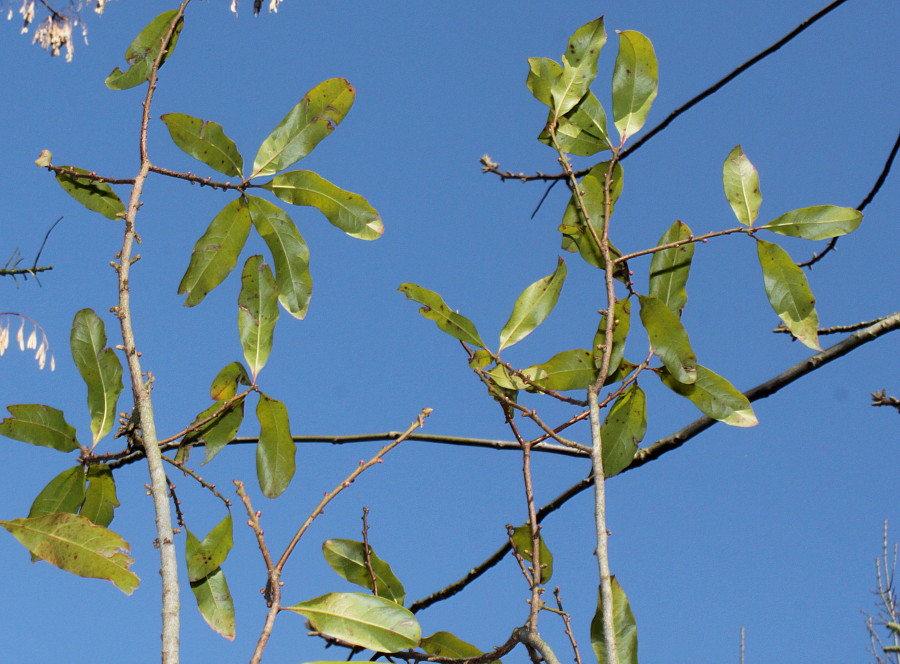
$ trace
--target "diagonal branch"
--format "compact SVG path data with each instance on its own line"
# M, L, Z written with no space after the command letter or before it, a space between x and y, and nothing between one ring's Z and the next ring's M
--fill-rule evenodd
M806 375L868 343L900 328L900 312L896 312L863 330L856 332L840 342L800 362L773 378L743 393L751 402L768 397ZM702 432L714 425L717 421L704 416L671 435L637 452L634 461L622 473L646 464L679 447ZM474 567L461 579L410 605L410 610L415 613L457 594L504 558L512 547L506 543L489 557ZM572 486L537 511L537 520L539 524L547 516L576 496L593 485L593 477L589 476Z

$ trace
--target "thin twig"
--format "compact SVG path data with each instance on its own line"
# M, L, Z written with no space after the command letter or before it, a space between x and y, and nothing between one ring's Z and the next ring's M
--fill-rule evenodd
M572 647L576 664L582 664L582 662L577 642L574 635L571 625L571 619L569 614L564 610L559 587L554 588L554 594L557 604L558 612L564 623L565 629L564 631L568 638Z
M372 552L368 540L368 533L369 527L367 519L369 510L364 505L362 515L363 526L362 530L364 562L370 578L373 594L378 597L378 587L377 578L371 562L371 558Z
M162 460L176 467L186 475L192 478L204 488L208 490L219 499L228 507L233 503L216 489L216 485L208 482L201 477L194 471L188 467L182 462L161 454Z
M871 397L872 399L871 406L886 406L894 408L900 412L900 399L888 395L884 389L879 392L872 393Z
M877 194L886 180L891 168L900 148L900 132L898 135L886 161L875 183L872 188L856 209L860 211L864 210L871 202ZM827 254L835 249L837 241L840 237L833 237L822 251L813 255L809 260L798 264L798 266L810 268Z
M409 435L416 429L424 426L424 421L432 412L432 408L424 408L416 419L400 437L384 447L369 460L361 463L339 484L331 491L325 495L299 528L270 572L268 584L265 592L269 608L263 630L257 642L250 664L259 664L269 639L276 615L281 610L280 599L280 577L285 565L299 541L318 516L323 513L326 506L338 495L347 488L366 470L382 462L385 455L402 442L408 439Z

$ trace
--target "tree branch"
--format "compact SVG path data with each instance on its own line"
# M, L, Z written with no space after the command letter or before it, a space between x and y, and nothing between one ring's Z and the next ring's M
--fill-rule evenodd
M800 362L773 378L743 393L751 402L768 397L804 376L870 342L900 328L900 311L863 330L858 331L840 342ZM677 448L715 424L716 420L704 416L671 435L636 453L634 461L623 472L627 472L648 463ZM409 608L414 613L425 609L438 602L454 596L502 560L510 550L510 544L506 543L457 581L411 604ZM588 476L572 486L537 511L537 519L539 523L570 500L593 485L593 476Z

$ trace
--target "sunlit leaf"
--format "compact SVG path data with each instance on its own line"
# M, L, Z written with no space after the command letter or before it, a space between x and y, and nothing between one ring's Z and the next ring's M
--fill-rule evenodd
M221 522L211 530L202 542L187 528L185 559L188 571L188 579L192 582L200 580L211 574L223 564L233 545L233 524L230 511Z
M533 563L533 540L530 526L527 524L514 528L511 540L513 546L517 554L530 563ZM552 577L553 569L553 557L542 536L539 534L539 556L540 574L537 583L548 583Z
M105 347L107 338L103 321L90 309L82 309L75 315L70 338L70 342L73 359L87 387L89 409L91 417L91 430L93 434L93 446L111 430L116 418L118 397L123 389L122 374L122 366L119 359L111 348Z
M451 336L471 345L486 348L473 323L465 317L451 310L444 302L439 294L412 283L404 283L397 289L411 300L423 305L419 311L425 318L435 321L439 328Z
M661 250L653 254L650 267L649 294L658 298L674 312L679 315L686 304L688 297L685 289L695 248L694 243L687 242L679 246ZM657 247L692 238L691 229L681 221L677 221L660 237Z
M647 425L646 416L646 396L637 384L633 383L617 398L601 426L602 458L605 478L612 477L628 467L632 462L639 443L643 440Z
M130 595L138 586L139 579L129 568L134 560L126 554L130 547L121 536L93 523L85 516L66 513L56 513L30 519L16 519L9 521L0 521L0 525L7 530L37 557L73 574L83 577L105 579L110 581L123 592Z
M225 175L242 177L243 159L236 145L224 132L222 126L217 123L178 113L168 113L159 117L166 124L172 139L178 147L191 156Z
M657 96L658 78L658 64L651 41L641 33L634 31L623 31L619 33L619 49L614 69L612 85L612 101L614 122L623 142L638 131L644 125L652 103Z
M246 262L242 274L242 285L238 300L238 324L239 336L245 358L254 383L259 373L266 363L270 354L273 342L274 328L279 316L275 279L268 265L263 262L262 256L256 255L250 257Z
M312 281L309 269L309 251L306 243L292 220L282 209L261 198L250 196L249 201L251 221L271 252L274 264L279 301L292 316L301 319L306 315L311 297Z
M725 379L698 363L697 368L697 379L693 384L687 385L675 380L665 369L659 373L659 377L664 384L678 394L690 400L702 412L712 418L733 426L742 427L755 426L758 422L748 399Z
M267 498L275 498L286 489L295 473L295 455L296 449L291 434L287 409L282 402L261 394L256 411L260 426L260 433L256 457L258 478L262 492Z
M85 207L110 219L114 220L123 218L125 213L125 206L109 184L65 173L56 172L55 176L58 182L64 190ZM90 172L86 170L70 166L62 166L84 175Z
M743 152L741 146L736 146L727 157L723 165L723 184L726 197L732 208L739 222L747 226L751 226L757 217L762 198L760 193L758 172Z
M355 98L355 89L346 79L334 78L323 82L308 92L263 142L254 161L252 177L273 174L290 166L308 155L318 143L331 133L347 114Z
M687 333L678 316L659 299L652 296L639 296L641 308L640 315L643 325L647 332L653 351L662 361L671 374L680 382L689 384L695 382L697 375L697 359L691 347Z
M555 80L551 90L551 95L554 103L553 107L557 115L563 115L575 106L587 92L597 73L597 63L600 52L607 38L602 17L581 26L570 38L566 51L563 55L563 71Z
M10 438L35 445L43 446L66 452L78 449L79 444L76 438L76 429L66 422L63 412L49 406L34 404L21 404L7 406L11 417L4 418L0 424L0 434Z
M616 300L614 311L615 326L613 332L613 341L607 378L607 385L616 373L622 361L626 341L630 328L631 301L628 299ZM599 370L602 364L603 350L601 346L605 345L606 313L601 318L594 338L592 351L594 366Z
M237 393L237 385L251 386L251 380L244 367L240 362L232 362L224 367L215 378L211 384L210 393L210 397L215 400L225 400L234 397Z
M758 257L762 269L766 294L773 309L793 335L807 347L821 351L818 341L818 316L815 309L815 300L803 270L796 265L784 249L775 244L757 240Z
M247 201L243 196L228 203L214 219L195 245L188 268L178 287L178 294L186 294L185 306L194 306L202 301L208 293L221 283L236 266L238 257L248 237L251 224Z
M541 387L556 391L578 390L585 389L597 376L597 370L593 364L591 351L576 349L561 352L555 355L547 362L524 369L522 373L529 377L534 383Z
M421 635L420 627L414 615L402 606L383 598L359 593L332 593L285 608L304 615L316 630L345 642L380 652L395 652L418 646Z
M87 479L88 483L79 513L89 519L96 525L107 527L113 520L115 508L119 507L119 502L117 498L114 477L110 468L105 464L90 464L87 473Z
M365 562L365 551L363 543L344 539L331 539L323 542L323 553L326 560L333 570L346 580L373 591L372 576ZM369 559L377 588L377 595L402 605L405 598L405 591L401 582L395 575L389 564L378 557L369 546L370 552Z
M360 195L341 189L314 172L299 170L280 174L262 186L286 202L293 205L314 207L320 210L331 223L352 237L365 240L373 240L378 238L385 232L379 213Z
M567 272L565 263L560 257L555 272L533 283L524 290L517 299L510 317L504 326L500 334L500 345L498 350L511 346L523 339L545 320L557 303Z
M459 659L477 657L484 653L476 647L460 639L451 633L444 631L437 631L433 635L421 639L420 646L424 651L430 655L454 659ZM492 660L487 664L500 664L500 660Z
M592 92L588 91L580 101L563 116L559 117L556 129L556 143L563 152L579 156L590 156L611 147L606 126L607 118L605 110ZM549 131L546 127L539 135L538 140L547 145L554 145ZM548 122L552 121L554 113L550 111Z
M234 640L236 631L233 601L224 573L221 568L217 568L204 578L189 583L198 605L201 614L210 628L228 640Z
M638 650L637 629L635 620L625 593L615 576L611 577L612 589L613 622L615 634L617 651L618 664L638 664ZM598 609L591 623L590 633L592 645L598 664L607 664L606 642L602 622L602 596L598 598Z
M516 390L527 388L527 383L517 375L510 373L503 365L498 365L485 372L491 379L495 385L505 390Z
M529 89L538 100L549 107L553 107L553 100L551 92L555 82L562 74L562 68L558 63L551 59L547 58L528 58L529 68L529 73L526 80L526 84Z
M170 26L178 11L171 10L157 16L141 31L126 51L125 58L131 66L124 73L117 66L106 80L107 87L114 90L122 90L134 87L148 80L154 62L158 55L165 37L169 32ZM179 18L173 34L166 46L166 52L163 56L160 65L164 63L174 50L183 26L183 18Z
M818 240L827 239L847 234L857 229L861 223L863 215L860 211L852 208L827 205L822 205L798 209L787 213L770 222L761 228L783 235L812 240Z

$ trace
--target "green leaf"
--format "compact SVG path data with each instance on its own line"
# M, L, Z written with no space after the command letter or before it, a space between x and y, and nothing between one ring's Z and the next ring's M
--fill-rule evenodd
M29 513L27 518L32 518L54 513L77 513L85 498L85 475L84 468L79 465L64 471L55 477L45 486L32 503Z
M218 568L202 579L190 582L190 586L198 605L201 614L208 625L216 632L227 639L233 641L236 633L233 600L223 571Z
M273 257L279 300L286 310L295 318L303 319L308 311L312 288L312 281L309 269L309 250L295 224L283 210L263 199L250 196L249 201L251 220L257 231L266 243Z
M546 58L528 58L529 68L529 73L526 80L527 87L538 100L552 109L553 101L551 90L562 74L562 67L552 59Z
M582 99L563 116L559 117L556 132L556 143L563 152L580 156L590 156L604 150L610 149L610 143L606 126L607 118L605 110L592 92L588 91ZM537 137L540 142L552 146L553 142L549 131L546 127ZM548 127L553 118L553 112L551 111L548 118Z
M157 16L141 31L126 51L125 56L126 61L131 65L129 69L123 72L117 66L106 79L106 86L113 90L122 90L134 87L148 80L153 64L161 48L163 40L168 33L173 19L178 14L177 10L171 10ZM166 52L161 60L160 67L173 52L183 25L183 17L180 17L172 35L166 46Z
M439 294L412 283L404 283L397 289L408 298L424 306L418 311L426 318L434 321L440 329L451 336L464 342L482 348L486 348L477 331L474 324L467 318L451 310L444 302Z
M818 240L827 239L847 234L857 229L861 223L863 215L860 211L852 208L827 205L822 205L798 209L787 213L766 224L763 228L779 234L811 240Z
M257 447L257 473L262 493L269 498L276 498L287 488L295 472L295 457L296 449L291 435L288 415L285 405L281 402L261 394L256 411L261 430Z
M365 240L373 240L381 237L384 231L383 223L379 214L362 196L343 190L311 171L300 170L279 174L271 181L261 186L273 192L279 198L292 205L315 207L321 211L331 223L352 237Z
M262 256L256 255L247 259L242 275L242 286L238 299L238 324L239 336L246 362L249 367L254 384L259 373L266 363L270 354L273 342L274 328L279 316L275 279L268 265L263 262Z
M605 478L612 477L621 472L631 464L638 446L645 434L647 425L646 416L646 398L644 393L634 382L617 398L601 426L602 458Z
M221 283L236 266L238 257L248 237L250 228L250 216L246 199L242 197L229 202L214 219L195 245L188 267L178 287L178 294L187 294L184 306L194 306L202 301L206 295Z
M773 309L793 335L805 345L812 349L821 350L818 341L818 318L815 308L815 300L803 270L795 264L785 250L775 244L757 240L758 257L762 269L766 294Z
M402 606L382 598L359 593L331 593L288 607L283 608L305 615L315 630L351 644L376 651L389 653L417 647L421 636L420 627L414 615Z
M242 422L244 413L244 399L240 398L234 402L220 414L198 429L187 434L182 441L182 448L203 442L205 450L205 459L204 464L209 463L235 436ZM224 407L225 401L217 401L196 416L193 425L210 417Z
M570 38L567 49L563 56L563 72L554 82L551 91L555 113L560 116L568 112L584 97L597 74L597 64L601 49L607 38L603 18L601 17L582 26Z
M665 370L659 372L659 377L666 386L676 393L690 400L701 412L714 419L736 427L754 427L758 422L748 399L724 378L699 364L697 364L697 379L692 385L686 385L676 380Z
M121 219L125 216L125 206L109 184L92 180L88 178L82 178L66 173L57 172L55 176L61 187L71 196L88 209L98 213L112 220ZM62 166L82 174L89 174L88 170L70 166Z
M625 593L615 576L611 577L612 589L613 620L616 639L618 664L638 664L638 652L637 629L635 620ZM598 600L598 609L592 621L590 630L592 647L599 664L607 664L606 642L603 631L602 618L602 595Z
M509 372L503 365L497 365L485 372L496 386L504 390L514 391L527 388L527 383L518 376Z
M76 438L76 429L66 422L63 412L49 406L34 404L20 404L7 407L11 417L4 418L0 424L0 435L31 444L48 447L64 452L69 452L80 447Z
M364 543L342 539L331 539L323 542L323 553L326 560L333 570L347 581L374 591L371 575L365 561ZM405 591L402 584L393 572L389 564L378 557L369 546L369 560L374 574L377 587L377 596L385 598L401 605L405 602Z
M528 562L533 563L533 541L530 527L527 523L513 529L513 533L511 539L511 543L518 555ZM539 535L539 564L541 568L538 583L546 583L550 581L553 571L553 557L542 536Z
M168 113L159 117L166 124L172 139L178 147L191 156L223 174L243 178L243 159L236 145L225 133L221 125L180 113Z
M573 194L564 213L559 231L563 234L562 249L572 252L577 251L588 264L601 269L605 269L599 246L585 223L582 211L579 207L577 199ZM580 184L581 198L597 238L602 238L606 212L605 175L609 169L610 162L603 162L594 166L582 179ZM613 168L610 195L609 214L613 213L616 202L621 194L623 183L623 173L620 164L616 163ZM614 260L620 257L621 253L610 243L610 257Z
M695 248L694 243L688 242L680 246L661 250L653 254L650 267L649 286L649 294L659 298L670 310L679 315L686 304L688 297L685 289ZM680 221L676 221L663 235L658 242L659 246L690 239L692 235L690 228Z
M644 125L652 103L657 96L658 78L658 66L652 43L647 37L637 31L623 31L619 33L619 51L616 59L612 83L613 117L622 142L637 132Z
M214 400L220 401L232 398L237 395L237 386L240 385L250 386L252 384L250 378L241 362L232 362L224 367L215 378L211 384L210 397Z
M323 82L308 92L263 142L254 161L252 177L274 174L290 166L308 155L318 143L330 134L347 114L355 99L355 89L346 79L334 78Z
M658 356L669 371L678 381L688 384L695 382L697 375L697 359L691 347L687 333L678 316L659 299L652 296L639 296L641 308L640 315L642 323L647 332L654 353Z
M115 508L119 507L119 502L117 498L114 477L110 468L105 464L90 464L87 473L87 479L88 483L83 503L79 513L92 521L96 525L107 527L113 520Z
M430 655L439 656L452 659L459 659L476 657L484 653L474 646L460 639L451 633L444 631L437 631L433 635L421 639L420 646L424 651ZM500 660L493 660L487 664L500 664Z
M762 198L760 193L758 172L743 152L739 144L730 152L723 165L723 182L725 194L739 222L750 228L757 217Z
M616 300L614 309L615 325L613 333L613 339L612 350L606 384L609 384L621 365L626 341L630 328L631 301L628 299ZM594 366L599 370L602 364L602 358L603 352L602 347L605 343L606 315L604 314L601 318L593 341L592 352Z
M16 519L9 521L0 521L0 525L7 530L37 557L73 574L83 577L109 580L124 593L129 595L138 587L139 578L128 569L134 560L126 554L130 547L121 536L100 526L92 524L88 518L80 515L65 513L56 513L30 519Z
M591 382L597 378L597 371L593 364L591 351L576 349L561 352L555 355L547 362L524 369L522 373L539 386L551 390L562 391L586 389Z
M223 520L206 536L202 542L187 528L185 559L188 571L188 577L191 582L199 581L212 574L222 565L233 546L233 524L230 511Z
M510 317L504 326L500 334L500 350L513 345L526 337L547 318L557 303L567 272L565 262L559 257L557 267L553 273L533 283L525 289L517 299Z
M111 430L116 418L118 398L123 389L122 375L123 371L120 361L111 348L105 347L107 338L103 321L90 309L82 309L75 316L70 337L71 352L75 363L88 389L88 405L91 416L91 430L93 434L92 448Z

